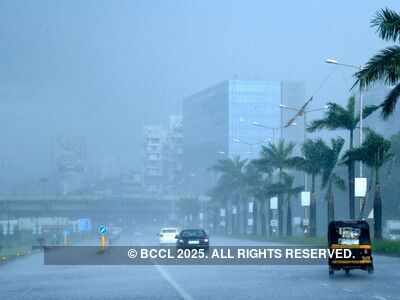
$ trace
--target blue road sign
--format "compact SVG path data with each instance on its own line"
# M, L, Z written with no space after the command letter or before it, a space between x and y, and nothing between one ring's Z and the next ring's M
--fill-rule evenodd
M98 231L99 233L103 235L105 235L107 232L107 226L103 224L101 224L100 226L99 224Z
M81 232L90 231L91 229L91 224L90 219L86 218L81 218L83 219L79 219L79 231Z

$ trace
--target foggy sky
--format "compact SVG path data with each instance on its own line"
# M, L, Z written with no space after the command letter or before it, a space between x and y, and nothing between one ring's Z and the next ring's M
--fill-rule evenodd
M165 123L168 114L179 112L182 98L223 80L232 78L247 79L304 80L310 97L328 74L336 70L316 96L314 106L321 106L328 101L344 102L349 95L348 91L353 82L352 71L325 64L324 59L334 57L346 63L361 64L386 44L379 39L369 24L371 18L378 9L385 7L399 10L400 6L394 1L181 1L180 1L0 1L0 168L3 178L33 178L48 173L51 167L51 143L59 135L81 135L87 138L89 156L96 163L106 156L119 157L125 170L139 168L142 126L151 123Z

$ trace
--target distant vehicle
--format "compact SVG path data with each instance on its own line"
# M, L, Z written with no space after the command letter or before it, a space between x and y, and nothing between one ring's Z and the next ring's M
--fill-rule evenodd
M160 245L167 245L167 244L171 245L175 245L176 241L176 235L178 234L179 230L176 228L163 228L160 230L159 237L159 241Z
M177 237L176 247L180 249L193 248L201 248L207 250L209 249L209 237L206 232L202 229L186 229L181 231Z
M386 225L384 229L384 237L390 240L400 240L400 220L387 220L386 223Z
M351 249L352 258L343 258L333 257L329 259L329 275L332 276L336 270L344 270L348 275L351 269L360 269L373 273L374 269L371 246L369 226L366 221L331 221L328 227L328 239L329 249Z

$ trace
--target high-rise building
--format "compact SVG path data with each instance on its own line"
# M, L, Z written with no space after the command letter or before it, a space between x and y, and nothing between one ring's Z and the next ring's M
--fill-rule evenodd
M183 168L182 166L183 144L182 146L183 139L182 116L178 115L174 115L169 117L169 125L164 146L164 163L165 183L168 191L173 193L177 192L181 189L182 181L182 172Z
M258 157L261 145L276 141L282 137L291 139L297 142L302 142L304 128L301 122L295 128L281 129L294 112L286 112L281 108L281 104L299 107L305 102L305 89L302 82L262 81L228 80L197 93L185 99L183 103L183 134L184 138L183 149L183 158L185 178L189 182L186 187L204 192L204 188L209 187L212 175L206 170L220 158L239 156L243 158L252 159Z
M144 151L145 155L144 162L144 182L148 191L153 192L161 192L163 185L163 147L166 137L166 133L164 129L160 126L145 126L144 131L145 140Z
M183 138L182 127L182 117L177 115L173 115L169 117L169 124L167 128L160 126L145 126L145 165L144 178L145 184L148 190L151 191L167 193L175 193L179 191L182 184L182 159L183 149L182 142Z
M62 195L74 192L82 188L84 180L84 175L87 167L86 154L86 141L84 137L75 136L75 137L60 136L56 140L53 149L56 167L56 172Z

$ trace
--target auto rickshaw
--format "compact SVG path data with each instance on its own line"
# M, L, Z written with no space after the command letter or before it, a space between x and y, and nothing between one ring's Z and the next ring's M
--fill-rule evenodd
M371 247L370 232L368 223L363 220L354 220L350 221L331 221L328 227L328 242L330 250L337 249L351 249L351 257L349 258L338 257L336 252L329 260L329 275L333 276L334 272L340 270L344 270L348 275L352 269L361 269L366 271L370 274L374 272L374 268Z

